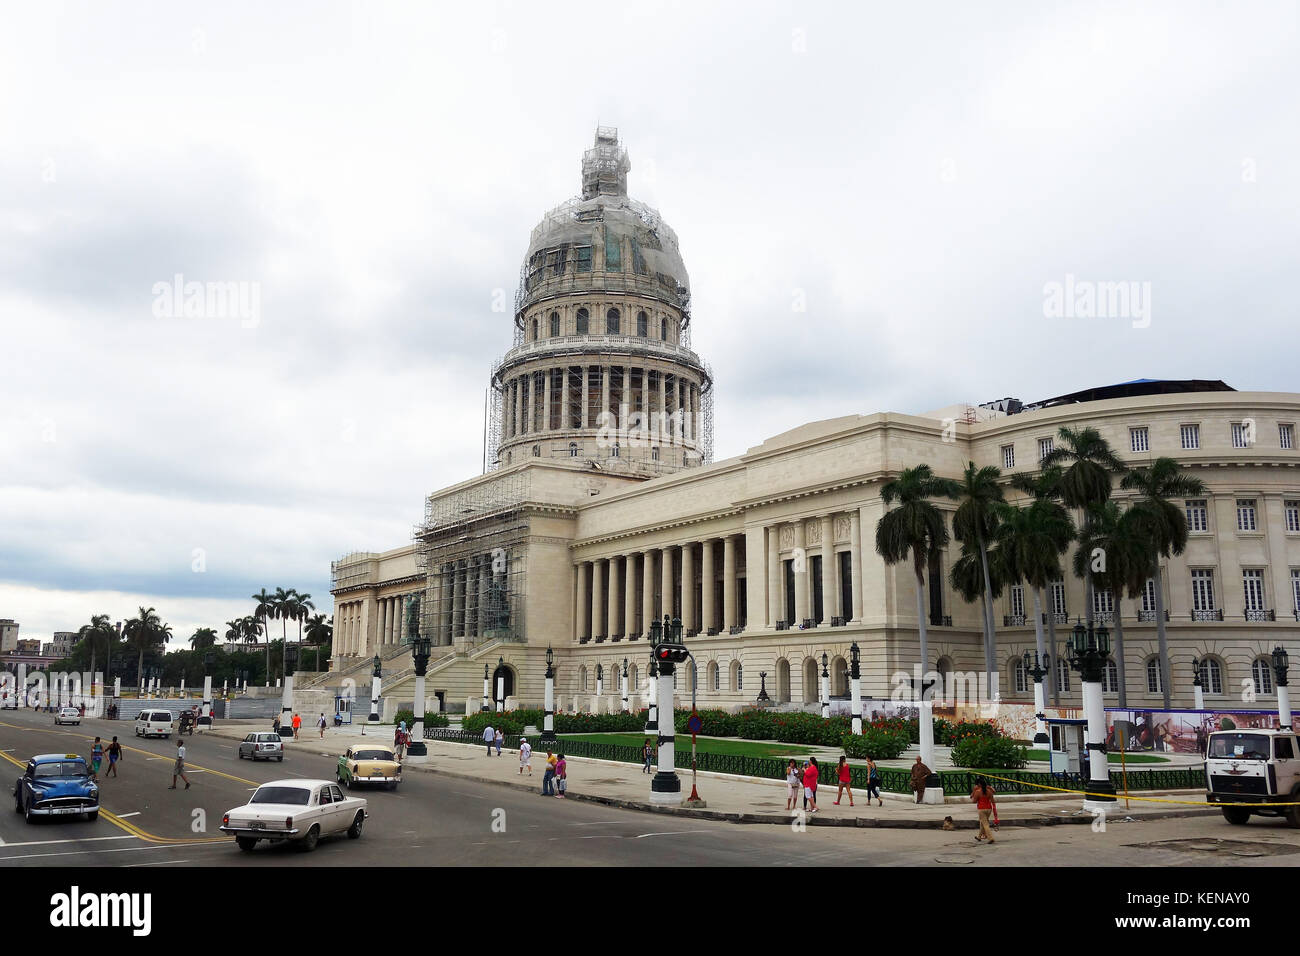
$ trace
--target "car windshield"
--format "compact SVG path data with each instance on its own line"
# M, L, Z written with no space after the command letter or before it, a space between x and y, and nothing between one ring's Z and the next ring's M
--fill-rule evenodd
M1267 760L1270 749L1267 735L1246 733L1233 733L1229 734L1217 734L1211 738L1208 757L1224 759L1250 759Z
M384 750L361 750L354 752L354 759L359 760L392 760L393 756L392 752Z
M257 804L285 804L305 806L309 804L311 791L300 787L284 786L262 786L254 794L250 803Z
M77 709L69 707L61 708L61 714L66 716L67 715L75 715L79 713Z
M84 761L61 761L42 763L35 766L34 773L35 778L72 778L85 776L87 772Z

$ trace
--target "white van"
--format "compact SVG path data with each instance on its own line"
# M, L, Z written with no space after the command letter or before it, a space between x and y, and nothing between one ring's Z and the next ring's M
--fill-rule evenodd
M140 737L161 736L169 739L173 731L174 716L170 711L162 710L145 710L140 712L135 721L135 736Z

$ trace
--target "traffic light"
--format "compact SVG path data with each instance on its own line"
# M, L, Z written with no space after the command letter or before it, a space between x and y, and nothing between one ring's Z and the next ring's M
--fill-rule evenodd
M660 662L671 663L680 663L685 662L688 658L688 650L684 645L665 643L660 643L656 649L656 657Z

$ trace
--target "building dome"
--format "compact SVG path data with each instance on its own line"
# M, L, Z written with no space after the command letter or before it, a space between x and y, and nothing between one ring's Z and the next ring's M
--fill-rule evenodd
M627 196L627 174L632 166L614 128L601 127L582 159L582 193L549 211L531 233L515 298L514 346L493 368L491 387L498 396L489 426L486 468L515 464L527 457L561 458L623 472L652 474L703 463L712 458L712 370L690 349L690 284L675 234L655 209Z

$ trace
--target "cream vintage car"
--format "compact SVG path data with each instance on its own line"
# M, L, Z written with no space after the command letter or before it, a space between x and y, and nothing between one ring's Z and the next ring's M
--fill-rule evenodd
M308 851L313 850L322 837L345 832L350 839L359 838L368 813L366 799L345 795L336 783L324 780L289 779L268 782L258 787L248 804L231 810L223 816L221 831L235 836L240 850L251 851L259 841L280 842L295 841Z
M400 782L402 768L392 748L385 745L365 745L359 744L348 747L344 754L339 758L336 773L338 783L351 789L358 785L385 785L391 790L395 790Z

